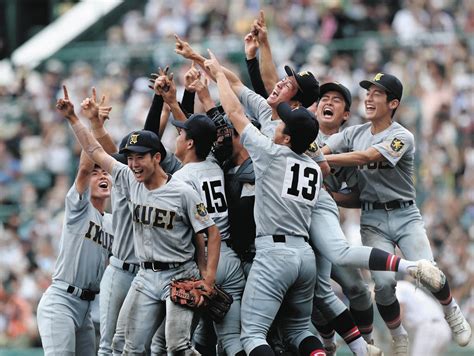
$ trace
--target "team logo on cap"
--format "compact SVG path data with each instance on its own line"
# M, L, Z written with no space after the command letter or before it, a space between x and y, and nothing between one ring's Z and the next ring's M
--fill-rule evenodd
M139 134L132 134L130 137L129 145L130 144L136 144L138 141Z
M398 152L403 148L404 144L400 139L394 138L391 143L390 146L393 151Z
M379 81L382 77L384 74L382 73L377 73L374 77L373 81L374 80L375 81Z
M205 203L200 203L196 205L197 214L201 217L205 217L207 214L207 210L204 204Z
M310 75L308 71L302 71L298 73L299 76L303 76Z

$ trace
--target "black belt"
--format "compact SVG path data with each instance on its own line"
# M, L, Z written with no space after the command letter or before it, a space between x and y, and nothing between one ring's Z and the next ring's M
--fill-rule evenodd
M71 294L78 295L79 297L81 300L92 301L95 299L95 295L99 293L99 292L94 291L87 289L81 289L77 287L70 285L69 285L67 289L67 292ZM80 291L80 295L77 294L79 294Z
M151 269L156 272L157 271L162 271L171 269L176 268L184 264L184 263L179 262L171 263L167 263L155 261L153 262L143 262L140 264L142 268L147 269Z
M366 210L381 209L388 211L394 210L396 209L405 208L414 204L415 204L415 200L403 201L398 200L395 200L384 203L376 202L362 202L361 205L362 210Z
M286 236L284 235L272 235L274 243L285 243L286 241ZM308 241L308 237L304 236L296 236L294 237L299 237L303 238L307 243Z
M122 269L131 273L134 274L138 271L139 267L139 266L135 264L131 264L129 263L123 262L122 267Z

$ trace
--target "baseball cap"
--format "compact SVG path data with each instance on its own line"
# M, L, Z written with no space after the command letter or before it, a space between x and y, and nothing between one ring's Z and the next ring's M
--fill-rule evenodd
M326 93L330 91L335 91L340 93L343 97L346 103L346 105L350 110L350 107L352 103L352 97L350 92L349 89L340 83L336 82L329 82L320 86L320 97L321 97Z
M305 108L301 107L292 110L288 103L280 103L277 107L277 111L280 118L286 125L289 132L290 132L292 147L299 151L303 152L307 150L310 145L317 137L319 130L319 125L313 113Z
M288 76L294 76L297 83L298 91L294 98L302 103L303 107L310 107L313 103L319 99L319 83L311 72L308 71L296 72L290 66L285 66L284 68Z
M119 146L119 151L110 155L118 161L124 164L127 164L127 159L124 153L120 153L120 152L125 146L127 142L128 136L129 135L127 135L123 137Z
M392 94L396 99L401 100L402 96L403 88L402 84L398 78L392 75L384 73L377 73L372 80L364 80L359 83L361 87L365 89L369 89L371 85L375 85L388 93Z
M202 114L193 114L185 121L172 120L172 124L177 127L181 128L185 130L189 133L189 137L197 142L202 143L208 143L212 144L217 138L217 130L215 125L211 118L206 115Z
M159 136L155 133L151 131L145 130L140 130L138 131L133 131L128 135L126 137L125 144L121 149L120 147L119 153L127 154L131 152L142 153L147 153L153 151L161 153L161 161L166 157L166 151L160 140ZM123 139L121 144L122 146Z

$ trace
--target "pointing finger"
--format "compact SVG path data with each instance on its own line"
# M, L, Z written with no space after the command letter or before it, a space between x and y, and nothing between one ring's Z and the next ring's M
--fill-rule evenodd
M68 92L66 87L67 86L63 85L63 89L64 97L65 100L69 100Z

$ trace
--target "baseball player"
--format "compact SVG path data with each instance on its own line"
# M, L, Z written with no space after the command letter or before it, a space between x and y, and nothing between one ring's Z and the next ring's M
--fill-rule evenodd
M451 331L449 326L446 322L442 308L429 294L425 293L422 288L418 288L408 281L403 280L397 282L396 295L400 304L401 312L401 317L405 326L412 336L412 340L409 354L415 356L420 355L443 356L451 341Z
M112 255L109 259L109 263L101 280L100 313L101 336L98 355L111 355L112 351L116 354L122 354L125 341L125 317L119 318L120 311L131 284L139 269L139 263L134 251L132 224L132 212L125 194L117 187L112 187L111 196L113 225L115 229L114 236L114 243L112 247ZM161 113L163 105L163 100L160 95L155 95L143 129L152 131L159 135ZM179 166L176 159L167 154L162 146L160 153L162 158L160 165L166 172L173 173ZM126 156L117 153L113 157L122 163L127 164ZM127 142L128 135L122 139L119 149L123 149ZM104 148L106 144L98 140ZM88 103L93 106L95 101Z
M215 348L207 344L205 328L214 328L217 334L217 338L227 355L240 355L244 354L240 339L240 302L245 283L245 279L239 258L232 248L230 240L227 201L225 194L224 174L213 155L209 155L212 147L217 138L217 132L215 124L207 115L199 114L194 114L184 121L172 120L173 125L177 128L179 133L176 143L175 155L184 165L173 176L190 184L205 202L208 213L215 222L221 234L221 245L219 263L216 275L216 282L233 297L233 304L221 323L213 325L204 315L194 335L194 339L197 350L205 354L210 354L206 347ZM168 90L160 92L167 104L172 108L177 106L176 101L174 81L160 76L156 81L165 80ZM205 98L210 98L207 88L201 87L197 91L200 98L205 104L205 110L210 109L207 105L215 106L212 100L206 102ZM190 82L193 78L194 87L201 81L193 65L186 75Z
M282 317L284 330L289 341L298 347L301 355L324 355L321 342L308 331L316 273L314 252L307 242L311 210L316 201L320 186L321 170L315 162L303 154L316 137L318 130L317 122L308 110L302 108L293 110L285 103L278 105L279 114L282 120L276 129L273 141L259 132L248 120L221 67L213 54L209 51L211 59L203 63L216 79L222 105L234 127L239 132L243 144L252 158L256 175L255 196L255 216L257 235L255 242L257 252L247 282L242 302L242 334L241 339L247 355L274 355L266 340L268 331L280 307L284 303L286 311Z
M65 202L65 215L60 243L60 251L52 278L52 283L41 299L37 310L38 325L45 355L69 354L84 355L90 355L95 353L95 333L90 313L91 303L96 297L99 292L99 285L113 240L110 214L105 213L105 208L110 195L111 181L108 172L95 164L82 152L78 171L74 184L68 192ZM57 104L58 111L70 120L78 120L72 104L68 101L62 101Z
M216 277L216 283L220 284L227 292L231 294L234 300L229 311L221 323L215 325L217 337L227 355L245 355L240 341L240 303L245 284L245 279L239 258L236 253L232 250L229 231L228 212L223 171L212 156L208 156L216 136L216 127L208 116L200 114L194 114L184 122L173 120L172 123L178 128L179 134L176 145L176 155L185 165L173 175L187 182L199 193L206 204L209 215L213 218L220 231L222 240L220 257ZM197 347L199 351L198 345L205 345L206 341L198 327L194 336Z
M381 249L393 254L397 245L405 257L411 260L423 259L429 260L418 264L418 269L408 265L409 272L417 278L423 269L424 278L432 279L437 282L427 286L443 306L446 318L452 330L454 338L460 346L465 346L471 338L471 329L451 295L449 286L443 273L429 268L433 260L432 253L420 213L415 202L416 194L413 181L414 165L414 137L409 131L392 119L400 103L403 89L401 82L391 74L379 73L371 80L364 80L360 84L366 91L365 106L368 123L347 128L342 132L331 136L323 149L324 154L343 152L326 156L328 162L335 166L358 166L358 185L362 210L361 221L361 232L363 244ZM375 297L378 308L392 335L396 354L406 355L408 351L408 336L400 321L400 307L395 294L396 281L393 273L372 272L375 285ZM399 270L402 263L392 259L386 261L392 264L399 263Z
M166 341L168 353L174 355L199 355L191 346L190 337L190 329L194 311L171 302L169 295L169 285L172 278L200 277L200 272L194 258L195 249L192 240L194 233L208 232L208 254L206 268L203 272L202 289L209 293L213 287L219 254L220 238L218 230L197 193L185 183L166 174L159 165L160 159L161 142L154 132L140 131L131 133L122 152L126 154L130 168L118 162L107 154L77 118L67 117L78 140L89 156L112 174L114 183L124 191L132 206L133 215L133 229L136 246L136 255L140 263L140 269L123 304L130 305L126 329L126 338L124 354L139 354L145 352L145 344L162 321L166 312ZM70 102L65 92L65 98L59 100L58 105L65 105Z

